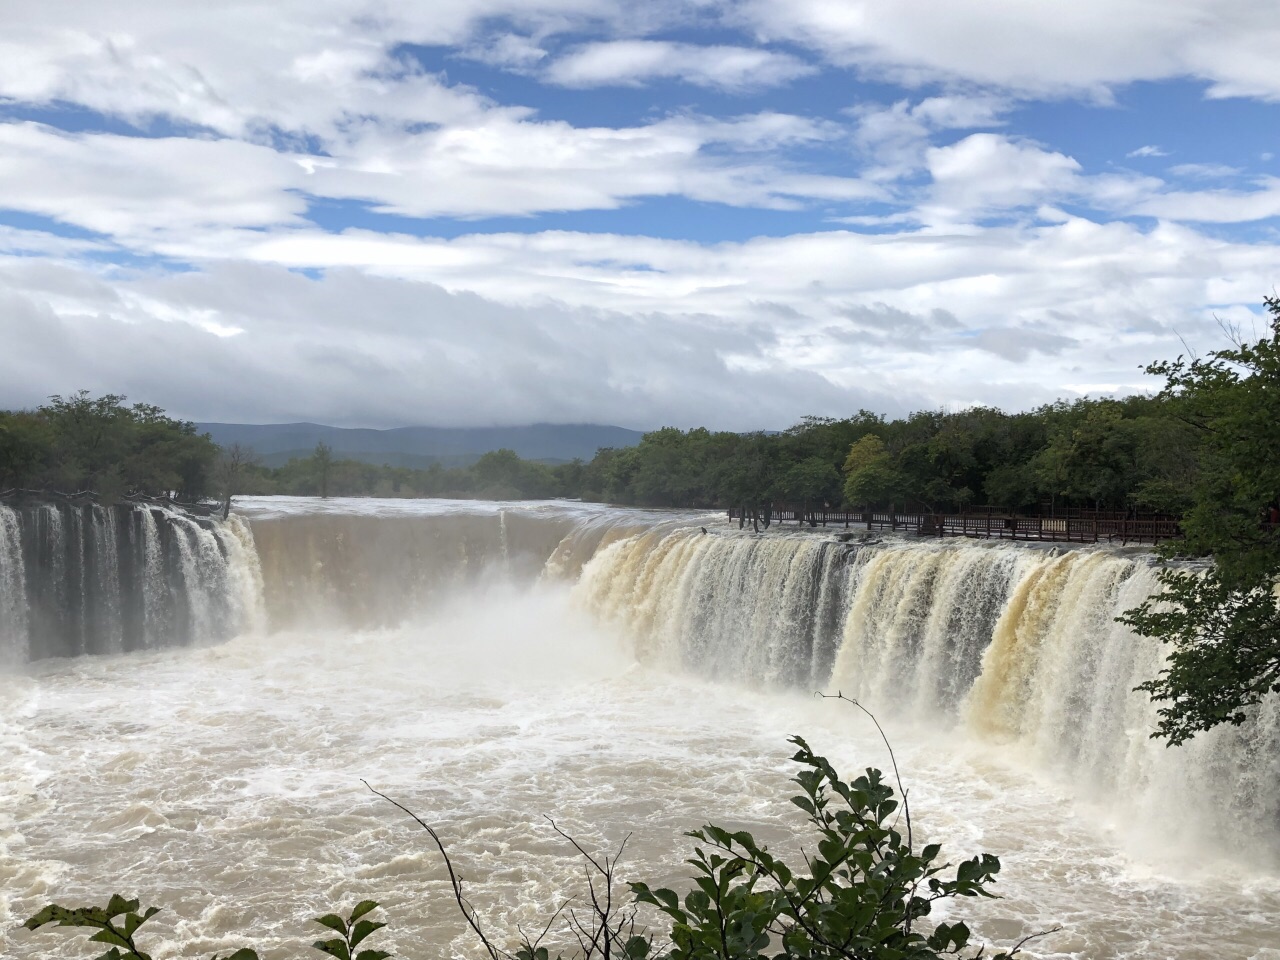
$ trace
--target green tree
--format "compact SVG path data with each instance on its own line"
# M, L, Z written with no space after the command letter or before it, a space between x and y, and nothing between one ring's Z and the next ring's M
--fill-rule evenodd
M15 487L35 488L41 486L47 473L53 444L52 429L46 418L32 411L0 411L0 489Z
M903 478L895 466L884 441L874 434L867 434L851 446L844 462L845 480L843 490L845 500L850 504L868 506L892 501L902 492Z
M1163 395L1177 415L1201 435L1199 465L1191 493L1192 504L1181 521L1186 541L1168 543L1162 550L1167 559L1177 553L1211 557L1213 562L1206 572L1168 565L1160 572L1163 593L1121 617L1141 635L1158 639L1169 646L1167 664L1157 678L1141 686L1160 706L1157 735L1174 745L1222 723L1239 725L1267 693L1280 694L1280 619L1276 592L1280 577L1280 529L1268 522L1270 509L1280 503L1280 299L1266 299L1271 335L1251 344L1237 341L1232 348L1213 352L1208 357L1151 364L1147 372L1167 378Z
M218 492L223 501L223 520L228 517L233 497L242 492L250 470L259 464L259 459L253 449L236 442L227 447L220 449L216 468Z
M501 449L483 454L470 469L475 478L475 488L478 495L491 499L542 498L553 495L557 489L556 475L546 465L522 459L511 449Z
M332 452L330 447L322 441L319 441L314 449L311 459L311 465L315 475L320 495L323 499L329 497L329 481L333 463Z

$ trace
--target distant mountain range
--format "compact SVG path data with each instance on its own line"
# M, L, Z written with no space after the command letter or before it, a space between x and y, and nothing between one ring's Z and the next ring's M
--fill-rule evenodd
M319 441L328 444L336 458L354 459L376 464L423 468L435 463L448 467L469 465L486 452L509 448L523 458L551 463L565 462L578 458L589 461L601 447L624 447L637 445L643 433L615 426L588 424L535 424L522 426L469 428L408 427L384 430L335 427L310 423L271 424L197 423L196 427L224 447L236 443L254 449L265 466L278 467L294 457L309 457Z

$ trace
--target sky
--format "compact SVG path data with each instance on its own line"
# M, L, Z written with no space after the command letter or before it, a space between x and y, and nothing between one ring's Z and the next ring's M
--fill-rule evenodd
M1223 327L1263 330L1262 303L1280 277L1280 22L1275 0L724 0L513 0L193 2L0 2L0 407L35 406L50 394L115 392L198 421L465 426L558 422L777 430L802 418L990 405L1021 410L1062 398L1156 391L1147 362L1226 346Z

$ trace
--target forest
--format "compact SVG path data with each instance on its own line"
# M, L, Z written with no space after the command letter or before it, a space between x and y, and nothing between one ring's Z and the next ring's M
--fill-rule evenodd
M1051 505L1179 513L1187 507L1198 464L1198 431L1177 415L1169 398L1078 399L1015 414L984 407L954 412L926 411L891 420L865 410L845 419L810 417L783 431L743 433L667 427L647 433L636 447L600 450L590 462L548 463L523 460L507 449L486 453L470 466L415 469L336 459L326 447L276 468L259 466L250 450L222 451L190 424L170 419L159 408L143 404L128 406L118 394L94 398L82 392L29 411L0 412L0 489L94 490L103 496L173 493L183 499L258 494L516 499L562 497L644 506L713 508L772 499L949 510L982 505L1026 510Z
M71 494L91 491L107 502L126 495L174 496L187 502L218 494L216 480L220 450L207 435L198 433L193 424L172 419L158 407L141 403L125 406L126 397L110 393L95 399L83 391L69 396L52 396L47 403L33 410L0 411L0 490L23 489Z
M647 433L637 447L601 449L590 462L544 463L521 459L508 449L486 453L470 466L409 469L335 458L326 447L274 469L258 465L251 450L222 451L190 424L170 419L157 407L79 393L28 411L0 412L0 489L92 490L109 499L124 494L173 494L183 499L258 494L516 499L562 497L643 506L713 508L772 499L952 510L978 504L1023 509L1054 505L1180 513L1187 506L1198 463L1198 431L1176 415L1168 398L1081 399L1014 414L983 407L954 412L924 411L893 420L865 411L844 419L810 417L781 432L737 433L667 427Z
M978 504L1030 510L1052 505L1178 513L1186 506L1196 472L1199 441L1195 429L1177 417L1166 399L1133 397L1122 400L1083 399L1012 414L984 407L955 412L919 412L898 420L863 411L844 419L810 417L783 431L743 433L667 427L647 433L636 447L601 449L590 462L544 463L522 459L507 449L487 453L470 466L415 469L336 459L326 447L274 469L256 465L246 450L235 493L337 496L409 496L502 499L565 497L639 506L717 508L772 499L952 510Z

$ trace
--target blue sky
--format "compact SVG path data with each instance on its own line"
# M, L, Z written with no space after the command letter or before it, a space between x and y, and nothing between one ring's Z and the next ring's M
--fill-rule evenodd
M403 11L360 0L238 5L83 4L7 5L0 43L0 337L0 405L26 405L79 388L125 393L198 420L307 421L373 426L605 421L631 426L781 427L803 416L991 404L1020 409L1058 398L1154 389L1140 368L1155 358L1221 346L1219 320L1250 325L1280 272L1280 73L1273 68L1280 12L1259 0L1084 0L1069 7L956 0L812 0L646 4L638 10L610 0L450 0Z

